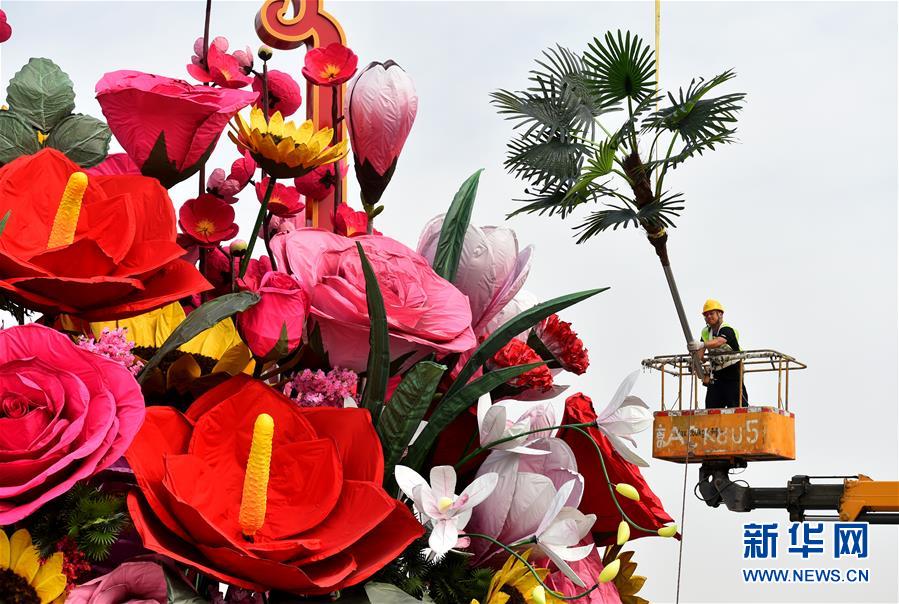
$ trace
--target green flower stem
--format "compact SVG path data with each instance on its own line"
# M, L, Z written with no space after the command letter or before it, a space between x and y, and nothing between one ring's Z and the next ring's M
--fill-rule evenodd
M332 87L332 108L331 115L333 134L331 144L332 146L337 144L340 130L340 122L338 102L338 97L339 85ZM335 179L333 187L333 206L332 210L335 216L338 208L342 200L342 180L340 166L340 158L332 164L334 171ZM332 230L336 232L336 220L332 225Z
M581 593L570 596L565 595L555 591L551 588L542 580L534 567L526 560L509 546L507 546L487 535L475 533L464 533L459 535L461 537L478 538L486 540L501 548L514 557L524 565L546 591L556 598L564 600L575 600L585 597L598 588L600 584L596 581L592 587Z
M260 206L256 221L252 233L251 231L249 242L240 266L239 278L243 278L246 271L256 242L258 237L258 233L263 224L267 212L270 199L273 193L277 178L270 176L266 191Z
M454 468L458 468L487 450L497 445L514 440L518 439L524 436L541 432L550 431L562 428L573 427L587 427L595 425L595 422L588 423L568 424L540 428L521 433L513 436L506 437L490 442L483 446L476 449L454 465Z
M277 271L277 266L275 258L271 251L270 242L270 223L273 215L271 211L268 211L264 220L263 227L263 239L268 256L270 259L273 271Z

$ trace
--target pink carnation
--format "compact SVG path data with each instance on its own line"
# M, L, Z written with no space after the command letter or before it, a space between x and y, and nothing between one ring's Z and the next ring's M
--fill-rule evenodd
M317 407L324 406L341 408L345 406L345 400L349 398L353 399L356 395L358 376L352 371L347 369L335 368L326 373L321 370L313 371L306 369L295 375L293 379L285 385L283 390L284 394L295 400L300 406L309 407Z
M137 376L143 366L143 362L132 354L135 344L127 339L125 333L127 328L119 328L112 331L108 328L104 328L99 338L89 338L81 335L77 342L78 346L117 362L130 371L133 375Z
M537 336L551 353L555 359L559 361L563 369L579 375L585 373L589 365L588 352L576 332L571 329L571 323L560 320L557 314L553 314L538 324L535 330Z

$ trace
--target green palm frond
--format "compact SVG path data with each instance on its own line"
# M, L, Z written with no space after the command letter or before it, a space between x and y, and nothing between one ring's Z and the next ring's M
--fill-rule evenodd
M578 178L586 149L585 144L575 141L566 142L557 136L523 136L509 141L507 158L504 165L509 172L529 182L532 186L540 188L558 183L572 183Z
M683 199L681 193L674 193L653 201L639 210L629 201L620 205L610 205L609 209L591 213L587 220L575 228L579 235L577 243L581 243L598 234L609 229L626 228L630 226L638 227L644 224L651 226L674 227L673 217L677 217L683 209Z
M736 76L731 69L707 81L701 78L692 81L686 92L681 88L676 99L672 93L667 94L671 105L656 112L647 117L643 124L643 130L659 130L664 129L678 134L690 145L702 145L706 141L717 137L719 143L729 142L728 137L735 132L736 115L742 108L741 102L745 97L745 93L734 93L712 98L704 98L706 93ZM725 135L725 139L720 138Z
M605 44L596 37L584 53L584 62L588 70L590 90L603 104L617 102L627 98L639 102L653 93L655 86L654 76L655 64L654 53L639 37L628 32L623 36L619 29L616 36L610 31L604 35Z

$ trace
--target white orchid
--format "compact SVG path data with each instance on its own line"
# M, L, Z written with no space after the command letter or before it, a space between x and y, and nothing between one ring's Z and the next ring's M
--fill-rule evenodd
M473 508L485 500L495 490L498 480L498 475L494 473L485 474L477 478L458 495L455 494L457 477L453 466L436 466L430 470L430 484L420 475L409 467L398 465L395 469L395 475L398 485L403 492L412 499L424 522L433 526L429 540L429 546L434 553L440 555L444 554L454 547L464 547L468 545L468 539L459 539L459 532L465 528L471 517Z
M564 399L559 398L547 401L532 402L508 399L491 404L490 394L486 394L478 400L477 415L481 447L505 438L523 436L492 446L491 449L513 453L531 455L544 455L548 451L528 446L542 439L554 437L559 429L548 430L527 434L525 433L538 429L559 425L563 419L565 406Z
M537 528L535 537L537 548L550 558L560 571L580 587L585 587L584 583L566 562L580 560L589 555L593 548L593 544L576 546L590 531L596 520L596 515L592 514L585 515L573 507L564 507L575 486L575 480L566 483L559 489Z
M639 376L639 370L633 372L623 380L609 403L603 411L597 413L597 426L610 441L615 449L628 461L639 466L646 467L650 465L638 455L627 447L623 441L626 440L636 447L636 442L632 436L649 428L652 424L652 416L646 403L638 397L629 395Z

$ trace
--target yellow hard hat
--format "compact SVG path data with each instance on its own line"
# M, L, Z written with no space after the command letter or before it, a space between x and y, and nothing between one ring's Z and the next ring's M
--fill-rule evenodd
M724 309L719 301L714 299L707 299L703 307L703 314L710 311L715 310L719 311L723 313Z

